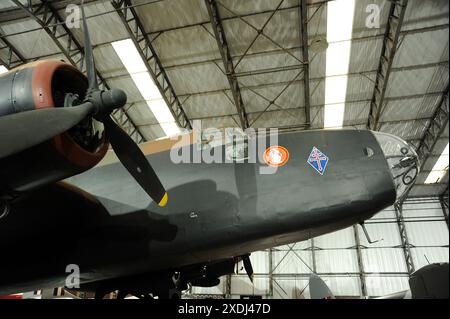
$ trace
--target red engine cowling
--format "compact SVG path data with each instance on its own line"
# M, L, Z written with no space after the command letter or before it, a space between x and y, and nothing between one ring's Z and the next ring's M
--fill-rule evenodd
M50 183L75 175L91 168L97 164L105 155L109 144L104 135L99 130L95 131L94 126L100 124L91 118L88 118L70 131L55 137L51 140L9 157L0 160L0 195L26 191ZM31 63L10 71L0 77L0 116L36 109L55 107L63 107L83 100L88 86L86 77L73 66L57 60L48 60Z

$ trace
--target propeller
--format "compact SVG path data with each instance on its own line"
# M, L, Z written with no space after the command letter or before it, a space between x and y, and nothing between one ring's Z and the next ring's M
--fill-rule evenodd
M86 65L89 88L86 97L87 101L96 102L100 110L95 118L104 124L106 133L113 149L121 162L138 183L147 193L147 194L161 206L165 206L168 199L167 193L164 188L155 172L147 160L142 152L132 139L111 119L110 114L115 108L122 107L126 102L126 94L121 90L111 90L109 95L106 96L106 101L102 94L105 92L99 90L95 68L95 61L84 9L82 1L81 11L82 11L85 46Z
M90 115L104 124L106 134L114 151L121 162L138 183L159 206L166 206L168 196L158 177L140 149L130 137L111 119L110 115L114 110L122 107L126 104L127 98L126 93L119 89L114 89L106 91L99 90L96 75L94 57L84 10L83 0L81 5L84 33L85 55L88 83L88 88L85 99L81 105L69 107L59 107L33 110L0 117L0 159L14 154L46 141L72 128Z

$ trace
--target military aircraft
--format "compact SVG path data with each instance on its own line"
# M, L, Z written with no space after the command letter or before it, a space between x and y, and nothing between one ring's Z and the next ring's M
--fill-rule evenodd
M0 295L66 285L68 264L79 267L80 290L95 291L98 298L118 289L120 299L130 294L140 297L177 298L189 285L206 287L218 285L220 276L234 272L236 263L242 261L250 278L253 272L249 256L252 252L275 246L304 240L363 222L401 198L413 184L419 166L417 154L406 142L392 135L362 130L316 130L278 134L277 145L270 145L271 134L248 136L245 145L269 145L258 149L257 156L267 160L253 163L244 157L223 163L174 163L171 158L173 151L187 152L192 157L220 150L225 158L227 144L201 149L193 139L185 143L170 139L145 143L139 148L109 116L112 111L125 105L127 96L120 88L102 92L97 85L92 48L83 9L87 77L73 66L59 61L40 61L24 65L0 76ZM115 161L93 168L107 155L109 143L126 170ZM265 167L276 167L274 174L260 174ZM141 187L136 187L131 175Z

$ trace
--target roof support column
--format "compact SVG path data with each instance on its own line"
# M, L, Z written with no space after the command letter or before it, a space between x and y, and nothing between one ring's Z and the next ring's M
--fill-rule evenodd
M403 203L399 204L394 205L397 222L399 229L402 244L401 246L403 249L406 264L409 275L411 275L415 270L415 268L412 260L410 248L413 246L409 243L405 225L402 210Z
M443 93L436 109L433 116L428 124L424 134L421 139L418 147L417 148L417 152L420 162L422 170L427 160L430 156L437 142L444 131L448 123L449 117L449 105L448 101L449 97L449 84L447 84L447 88ZM405 199L408 195L409 191L413 188L410 188L408 192L404 196ZM446 190L448 192L448 186Z
M439 198L439 199L443 213L448 229L449 227L449 200L448 196L446 197L443 195L442 194Z
M440 100L431 120L428 125L418 147L417 152L421 161L422 169L425 162L431 154L432 151L437 141L445 129L449 119L449 107L448 103L449 93L449 84L447 84L447 88L442 95Z
M362 249L363 247L360 242L360 239L357 225L354 225L353 228L356 247L357 257L359 270L360 284L361 293L362 297L364 297L368 296L366 283L364 267L362 255Z
M205 2L210 18L211 23L222 59L225 69L226 74L232 93L234 102L239 118L240 124L242 129L245 129L249 127L249 123L245 109L238 81L236 76L233 62L227 41L217 5L216 0L205 0Z
M314 238L311 238L311 251L312 263L312 267L313 273L317 273L317 269L316 254L316 249L315 245Z
M374 90L370 105L369 118L367 124L367 129L372 130L379 130L379 122L384 106L384 98L387 87L392 64L397 48L399 37L408 0L393 0L391 3L390 11L385 32L383 45L376 78Z
M154 81L173 116L178 125L182 128L188 129L192 129L191 124L177 95L153 46L149 36L144 27L135 9L132 5L130 0L111 0L111 4L115 8L125 27L131 39L135 45L147 69L151 75Z
M270 248L268 253L269 263L268 267L269 269L269 295L272 300L274 296L273 291L274 293L273 286L273 250L274 249Z
M304 101L305 107L305 121L308 129L311 125L310 104L310 97L309 74L309 69L308 34L307 23L308 19L307 8L307 0L301 0L299 11L300 17L300 33L302 48L303 72L304 76L303 77Z
M225 294L225 298L227 299L231 299L231 274L227 274L229 275L226 275L226 279Z

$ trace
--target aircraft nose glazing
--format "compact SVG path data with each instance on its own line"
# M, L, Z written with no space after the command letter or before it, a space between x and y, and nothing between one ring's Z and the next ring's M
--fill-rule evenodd
M401 201L407 194L409 190L413 185L416 178L420 170L420 163L418 155L414 149L406 142L400 138L387 133L373 132L383 152L389 167L396 190L397 197L396 202Z

